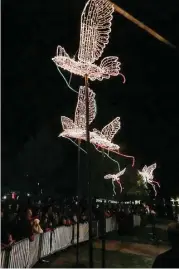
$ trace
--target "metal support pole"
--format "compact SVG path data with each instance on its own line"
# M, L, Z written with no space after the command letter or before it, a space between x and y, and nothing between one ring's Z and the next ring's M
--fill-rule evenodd
M88 77L89 76L85 75L85 86L86 112L86 137L87 155L87 173L86 173L88 185L88 212L89 230L89 268L93 268L93 251L92 226L92 197L90 172L90 142L89 123L89 105L88 86Z
M105 209L105 198L107 202L107 200L105 196L106 196L105 189L105 181L103 184L103 194L102 211L102 268L105 268L105 262L106 246L106 226ZM104 157L104 153L102 149L102 163L101 168L102 166L102 170L103 172ZM103 174L102 172L102 176L103 178Z
M78 174L77 191L77 197L78 195L77 202L77 237L76 254L76 267L78 267L79 263L79 231L80 215L80 146L81 142L82 141L78 140Z

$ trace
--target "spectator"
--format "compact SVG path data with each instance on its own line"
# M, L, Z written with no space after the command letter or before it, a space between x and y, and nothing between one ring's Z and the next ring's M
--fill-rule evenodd
M45 213L42 215L41 224L42 222L41 226L42 224L42 229L45 231L47 231L51 229L52 227L52 223L51 223L49 218L48 213Z
M27 237L31 240L29 241L33 241L33 237L32 224L33 223L32 218L32 211L31 209L27 209L25 213L22 217L20 223L21 238L25 238Z
M74 214L72 219L74 224L76 224L78 220L77 217L77 216L78 215Z
M39 219L35 219L33 220L32 229L33 233L38 234L43 233L43 231L40 225L40 220Z
M168 231L167 229L168 234L168 238L171 244L172 248L169 250L159 255L158 255L153 264L152 268L179 268L179 224L175 223L171 223L168 227Z
M57 228L55 227L59 226L60 222L60 214L59 214L56 212L55 212L53 217L54 221L54 227Z
M81 215L81 221L79 222L84 223L88 222L87 221L87 213L86 215L84 211Z
M5 245L9 245L10 244L14 241L12 237L11 230L9 224L7 220L4 216L4 212L2 210L1 213L1 243Z

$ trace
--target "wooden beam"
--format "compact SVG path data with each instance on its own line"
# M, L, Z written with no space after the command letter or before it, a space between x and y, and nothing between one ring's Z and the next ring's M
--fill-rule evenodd
M115 11L126 18L127 19L135 24L139 27L147 32L155 38L164 43L172 48L176 48L177 47L163 37L153 30L147 26L143 23L138 20L123 9L114 3L109 0L108 0L114 7Z

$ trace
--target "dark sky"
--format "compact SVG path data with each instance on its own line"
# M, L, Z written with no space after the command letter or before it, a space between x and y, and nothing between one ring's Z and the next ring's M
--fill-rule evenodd
M122 71L128 80L124 86L120 77L97 83L90 83L90 87L97 93L98 114L94 124L99 130L116 116L121 116L122 129L115 139L126 153L136 156L140 164L150 164L156 161L159 168L157 174L164 189L179 191L179 181L178 170L179 160L178 156L179 146L178 140L179 134L178 78L179 16L179 8L176 0L124 1L115 0L115 2L154 29L177 46L176 51L156 40L118 14L114 14L110 43L104 52L104 56L113 55L119 56L122 66ZM54 155L55 149L59 146L56 163L59 156L63 156L63 163L60 173L68 166L67 162L71 157L71 162L75 163L74 158L77 149L65 141L59 142L57 136L61 130L60 115L72 117L76 102L76 95L67 88L51 59L55 54L57 45L62 45L70 55L74 55L78 48L79 40L80 15L86 0L58 0L44 1L4 0L2 4L2 150L2 179L10 185L19 171L16 166L19 154L24 155L28 144L38 143L42 137L47 137L44 143L49 145L47 151L43 148L43 155ZM77 77L72 77L72 85L76 87L84 84L83 80ZM53 177L55 167L51 167L49 171L49 177ZM64 74L69 78L69 73ZM43 165L39 169L43 170Z

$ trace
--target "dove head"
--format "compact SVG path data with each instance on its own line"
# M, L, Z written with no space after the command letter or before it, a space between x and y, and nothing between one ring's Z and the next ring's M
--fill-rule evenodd
M64 131L60 133L58 137L65 137L67 135L65 133L67 132Z
M67 129L58 135L60 136L58 137L64 137L73 139L86 140L86 134L85 130L79 129Z
M115 151L119 151L120 147L119 145L111 143L112 144L111 149L111 150Z

